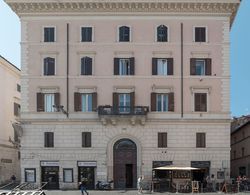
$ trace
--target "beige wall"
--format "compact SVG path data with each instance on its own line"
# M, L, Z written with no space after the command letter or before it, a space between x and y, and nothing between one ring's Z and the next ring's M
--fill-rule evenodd
M1 104L0 119L0 177L0 183L4 182L7 180L9 180L12 174L15 174L18 179L20 179L20 162L18 159L18 149L14 148L12 143L8 141L10 137L14 142L14 130L12 126L12 122L16 122L16 116L14 116L14 102L20 104L20 92L17 91L17 84L20 84L20 71L7 61L4 58L0 57L0 92L1 90L0 99ZM10 161L7 160L12 160Z
M222 93L223 91L222 79L229 80L229 74L224 75L223 58L222 54L224 45L230 44L225 42L224 31L229 32L229 20L225 17L206 17L199 19L187 16L183 20L166 16L156 17L151 16L139 17L132 16L122 17L118 16L86 17L79 19L71 17L68 21L70 28L70 53L69 58L70 70L69 74L70 78L70 112L73 112L73 93L79 85L83 87L92 86L97 87L98 99L98 105L112 104L112 94L114 86L134 86L136 97L135 101L136 105L141 105L150 106L150 95L153 85L173 87L175 95L175 113L181 113L180 102L180 74L181 70L180 31L180 24L184 23L184 92L185 96L184 105L184 113L191 114L193 110L193 99L190 87L209 87L211 90L208 100L209 104L208 111L213 114L225 114L229 117L229 109L222 109L225 105ZM24 44L28 46L28 78L28 92L29 96L33 96L39 91L39 87L56 86L60 88L61 98L61 104L66 106L65 92L66 74L66 22L65 18L50 19L38 17L39 19L33 18L24 20L27 40L23 40ZM122 77L113 75L113 58L117 56L128 56L135 57L135 75ZM152 76L152 57L174 57L174 75L165 77L157 76ZM212 58L212 76L199 76L190 76L190 57L207 57ZM93 72L93 76L80 76L80 58L87 55L94 56ZM56 56L56 76L49 77L43 76L43 66L42 59L47 56ZM132 31L132 41L129 43L121 43L117 42L117 29L119 25L127 25L131 27ZM193 40L193 30L194 26L206 26L208 34L208 43L195 43ZM155 42L155 28L161 24L168 26L169 30L169 43L159 43ZM90 43L80 43L80 26L94 26L94 42ZM56 26L56 43L43 43L43 26ZM36 97L28 100L28 110L32 112L36 111ZM128 52L123 55L118 52ZM229 90L226 95L229 97Z

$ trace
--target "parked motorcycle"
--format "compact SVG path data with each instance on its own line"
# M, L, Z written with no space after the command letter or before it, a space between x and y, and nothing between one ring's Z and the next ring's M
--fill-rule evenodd
M111 185L113 182L113 180L109 181L97 181L96 185L96 189L101 190L111 190Z

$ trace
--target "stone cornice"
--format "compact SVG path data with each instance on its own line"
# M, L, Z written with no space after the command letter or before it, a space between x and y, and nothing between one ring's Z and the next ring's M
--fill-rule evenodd
M214 13L231 14L231 20L232 22L237 11L239 4L239 0L209 0L211 1L203 0L147 0L138 0L134 2L130 0L116 0L110 1L111 0L102 1L98 0L92 1L84 0L79 1L60 0L57 1L53 0L38 0L34 1L30 0L5 0L15 13L20 16L27 15L43 15L41 14L66 15L72 13L81 15L82 14L87 14L89 13L97 15L101 13L112 13L116 15L123 13L144 13L142 12L151 13L163 14L190 13L206 13L212 14Z

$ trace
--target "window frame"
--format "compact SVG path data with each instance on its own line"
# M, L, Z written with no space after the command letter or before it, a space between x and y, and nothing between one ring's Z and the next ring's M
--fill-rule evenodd
M170 41L170 33L169 26L164 24L160 24L156 26L155 27L155 42L158 43L169 43ZM162 41L158 41L158 27L162 25L165 25L163 26L167 27L167 41L166 42Z
M172 76L168 74L169 64L168 59L166 58L157 58L157 75L155 76ZM166 62L166 74L160 74L158 73L159 69L158 64L159 66L158 61L160 60L165 60Z
M206 132L196 132L196 148L206 148L207 147L207 143L206 136L207 138L206 133ZM200 140L201 144L200 142L200 146L198 140L198 135L204 135L204 143L202 143L202 140Z
M156 112L170 112L169 109L169 105L168 107L169 103L169 94L167 93L156 93ZM158 96L161 96L161 109L163 110L158 110ZM164 100L164 96L167 96L167 101L166 106L167 110L165 111L164 111L163 107L164 109L164 104L163 106Z
M54 148L55 146L55 138L54 134L56 134L54 132L50 132L46 131L45 133L44 131L44 148ZM53 135L53 140L52 138L53 141L51 145L49 143L49 137L47 142L46 139L47 138L46 135Z
M119 70L118 75L121 76L130 76L133 74L130 74L131 65L131 61L130 58L119 58ZM128 67L125 67L126 69L127 74L119 74L121 73L120 64L123 59L124 61L127 60L129 64L128 63Z
M49 26L45 25L47 26L42 26L42 42L47 44L48 43L53 43L57 42L57 38L56 34L57 30L56 31L56 26L50 25L52 26ZM54 41L52 42L45 42L45 28L54 28Z
M14 106L14 115L15 117L19 117L20 116L21 106L19 103L14 102L13 104ZM16 109L17 109L17 110L16 111ZM17 113L16 114L16 112L17 112Z
M93 105L92 107L93 103L93 93L80 93L81 99L81 112L84 113L88 113L93 112ZM83 96L86 96L87 105L86 103L87 107L87 108L84 109L87 111L83 111L82 107L83 109L83 105L82 100ZM91 109L89 112L87 109L89 104L88 99L89 101L88 97L91 96Z
M166 132L158 132L157 136L158 140L157 143L158 148L168 148L168 133ZM166 136L166 140L167 138L165 145L163 140L164 136L165 136ZM160 137L162 140L160 145L159 139L160 141ZM161 135L163 136L160 136Z
M94 60L93 56L87 55L83 56L80 58L80 76L85 76L83 77L89 76L93 76L93 68ZM91 58L92 61L91 66L91 74L82 74L82 59L85 58Z
M208 26L205 26L199 25L197 26L193 26L193 42L196 43L208 43ZM207 39L203 42L196 42L195 40L196 38L195 34L196 30L195 32L196 28L205 28L205 34L206 32L205 39Z
M42 76L47 77L51 77L56 76L56 71L57 73L56 68L57 66L56 65L57 61L56 56L45 56L47 57L43 56L42 59ZM54 63L54 75L45 75L44 68L44 60L47 58L53 58L55 62Z
M21 86L18 82L17 84L17 88L16 88L18 92L21 92Z
M74 172L73 168L63 168L63 182L66 183L74 183ZM71 177L71 181L66 181L65 176L65 174L66 176L65 171L71 171L71 175L72 173Z
M82 148L92 148L92 132L87 131L89 132L85 131L87 132L82 132L81 141L82 139L81 143L82 142L81 146L82 144ZM86 135L89 134L90 134L90 145L87 145L86 142L87 144L86 139ZM85 141L85 145L83 143L83 136L85 133L85 139L84 137Z
M194 91L193 94L193 101L192 99L193 104L193 108L192 109L194 113L208 113L209 111L209 94L211 94L207 91L202 91L204 90L200 91L196 90L198 91ZM202 93L206 94L206 111L196 111L195 108L195 94L197 94L198 93Z
M24 171L25 182L30 183L36 183L36 168L25 168ZM27 180L27 174L26 173L28 172L25 172L30 170L30 171L34 171L34 180L29 182Z
M54 105L55 105L56 102L55 97L56 96L55 93L44 93L44 112L47 113L52 113L56 112L55 108L53 106ZM54 104L52 106L52 108L53 111L47 111L46 108L47 107L46 100L46 95L53 95L54 97Z
M130 25L118 25L117 28L117 40L115 40L119 43L131 43L132 41L132 26ZM120 27L123 27L124 26L129 28L129 34L130 32L129 37L129 41L120 41L119 37L120 39L119 34L120 36Z
M195 72L196 74L194 75L191 76L207 76L206 73L206 69L207 63L205 59L196 59L195 62ZM202 61L203 63L204 74L197 74L197 67L197 62L201 61L200 62Z
M80 40L79 38L80 42L81 43L90 43L95 42L94 31L94 26L88 25L81 25L80 28ZM82 41L82 28L92 28L92 36L91 34L92 38L91 36L92 40L90 41Z
M120 107L120 96L123 96L123 99L126 101L123 101L123 106L126 108L119 108L119 113L129 113L131 110L131 106L130 108L131 102L131 97L132 99L131 94L132 93L118 93L118 107ZM129 96L128 108L125 107L127 107L126 102L127 104L127 99Z

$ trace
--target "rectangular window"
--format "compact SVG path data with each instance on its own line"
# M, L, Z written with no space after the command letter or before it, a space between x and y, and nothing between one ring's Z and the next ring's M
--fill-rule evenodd
M195 58L191 58L190 61L190 75L200 75L198 76L211 75L212 73L212 59L208 58L201 59Z
M168 94L157 94L156 96L157 100L157 104L156 111L160 112L164 112L169 111L168 107L169 103Z
M44 58L44 75L46 76L50 76L55 75L55 58L54 58L46 57L48 58Z
M173 75L173 58L152 58L152 75L163 75L161 76L169 75Z
M53 27L45 27L44 30L44 42L55 42L55 28Z
M165 132L161 133L163 132L159 133L158 134L158 148L166 148L167 146L167 133Z
M92 58L88 57L85 57L81 58L81 75L92 75L92 60L93 62Z
M93 111L92 104L92 94L81 94L81 107L82 105L81 110L83 112L89 112Z
M72 183L73 181L73 169L71 168L67 169L69 168L64 168L63 171L63 181L66 183Z
M195 42L206 42L206 27L195 27Z
M130 75L130 60L128 59L120 59L119 64L119 75Z
M54 133L52 132L44 132L44 147L54 147Z
M131 106L131 99L130 94L120 94L118 95L119 105L119 112L122 113L129 113L131 109L130 104Z
M20 92L21 92L21 87L18 83L17 85L17 91Z
M16 103L14 103L14 115L16 116L20 116L20 105Z
M31 183L35 183L36 181L36 169L34 168L26 168L24 169L25 175L25 182Z
M82 132L82 147L91 147L91 132Z
M82 27L81 30L81 42L92 42L92 27Z
M194 110L196 112L207 112L207 93L195 93L194 96L195 107Z
M196 133L196 147L199 148L205 148L206 146L206 134L204 133Z
M130 27L125 26L121 26L120 28L119 26L119 42L129 42L130 40Z
M167 75L167 68L168 68L167 64L167 60L165 59L158 59L157 62L157 75Z
M55 94L44 94L45 111L46 112L55 112L55 108L53 107L55 104Z
M134 58L114 58L114 75L134 75Z

